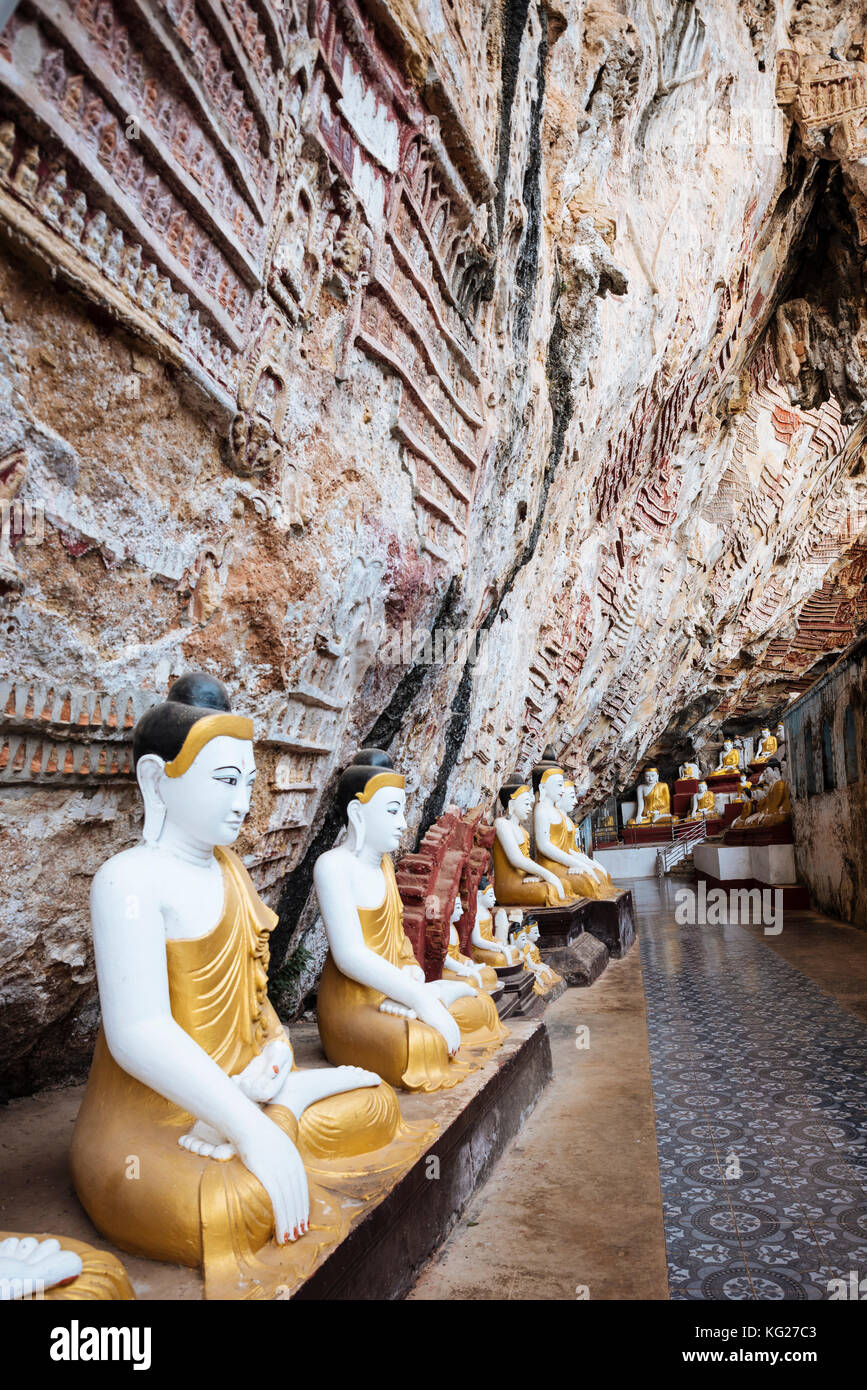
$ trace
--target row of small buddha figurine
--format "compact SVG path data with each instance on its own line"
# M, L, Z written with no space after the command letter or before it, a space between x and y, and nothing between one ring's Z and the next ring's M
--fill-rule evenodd
M514 779L499 793L504 814L496 819L493 882L481 882L468 955L461 953L457 929L464 904L455 902L446 967L440 979L427 980L407 939L392 858L406 827L404 779L380 750L364 750L339 778L336 795L347 835L315 861L314 886L329 947L317 996L317 1022L328 1066L297 1068L291 1042L267 996L268 937L278 918L259 897L233 845L249 810L255 775L253 722L232 712L226 689L211 676L193 672L174 683L165 701L149 709L134 728L133 759L145 810L141 842L107 860L92 881L91 914L102 1021L69 1155L75 1189L95 1227L123 1251L203 1269L208 1298L259 1298L297 1287L345 1234L349 1224L405 1172L432 1141L437 1124L406 1121L395 1091L433 1092L454 1086L493 1056L507 1036L491 996L499 970L520 963L534 975L534 992L548 993L560 978L540 959L538 926L523 911L612 892L611 880L579 850L569 811L575 796L561 768L547 764L534 770L536 860L530 859L525 821L534 802L530 787ZM0 1272L39 1258L44 1277L70 1257L55 1241L9 1235L0 1247ZM130 1297L121 1265L113 1286L104 1254L97 1278L74 1276L72 1297Z

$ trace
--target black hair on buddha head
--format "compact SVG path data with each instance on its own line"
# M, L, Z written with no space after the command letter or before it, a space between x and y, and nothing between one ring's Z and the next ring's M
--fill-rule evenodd
M534 793L538 793L542 778L546 771L553 769L561 773L565 779L565 771L558 762L546 762L535 765L532 771L531 776L532 786Z
M387 752L375 747L364 747L356 754L353 760L354 764L368 765L388 770L393 770L394 766L393 760Z
M372 779L385 771L393 771L393 763L389 755L382 750L371 748L366 748L359 751L340 777L337 788L336 797L344 823L348 824L348 808L350 804Z
M775 758L771 758L766 761L765 768L774 768L782 773L782 767L780 761Z
M514 792L522 785L527 785L526 781L516 769L501 787L499 791L499 799L501 804L504 809L508 809L508 804Z
M477 887L477 893L482 893L490 886L491 880L489 874L483 874L479 880Z
M231 705L227 690L219 680L203 672L188 672L173 683L164 701L148 709L137 722L133 735L133 754L135 767L144 755L154 753L168 763L179 753L189 731L199 720L215 713L231 713Z

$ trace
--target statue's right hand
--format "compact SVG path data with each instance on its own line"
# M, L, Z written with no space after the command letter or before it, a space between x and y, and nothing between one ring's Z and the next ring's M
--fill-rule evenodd
M420 1001L416 1005L416 1013L421 1020L437 1030L444 1037L450 1055L455 1055L460 1047L460 1027L445 1006L432 991L424 990Z
M301 1237L309 1229L309 1195L305 1169L295 1144L272 1120L256 1111L256 1119L245 1134L234 1137L235 1147L244 1164L263 1185L271 1202L275 1223L275 1241L280 1245Z

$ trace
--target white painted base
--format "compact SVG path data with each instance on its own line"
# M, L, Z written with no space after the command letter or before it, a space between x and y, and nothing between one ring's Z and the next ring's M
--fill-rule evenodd
M609 874L616 884L620 878L647 878L656 876L657 854L657 846L632 846L613 849L598 848L593 856Z
M773 884L792 884L797 881L793 845L739 846L714 846L706 843L696 846L693 856L695 868L721 881L756 879L759 883Z

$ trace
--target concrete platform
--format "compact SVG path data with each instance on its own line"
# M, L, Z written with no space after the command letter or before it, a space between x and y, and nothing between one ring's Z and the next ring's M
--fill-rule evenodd
M696 871L705 872L710 876L720 881L754 879L763 884L772 885L794 884L797 879L793 845L732 846L703 843L697 845L693 853L693 861Z
M632 894L628 889L620 889L616 898L610 899L591 900L591 906L585 929L605 945L611 957L620 958L627 952L635 940L635 927Z
M544 962L561 975L567 986L583 988L593 984L605 970L609 962L609 953L607 947L594 935L586 932L570 946L546 949L542 954Z
M657 846L620 846L609 848L596 848L594 857L617 884L621 880L631 878L645 878L656 877Z

